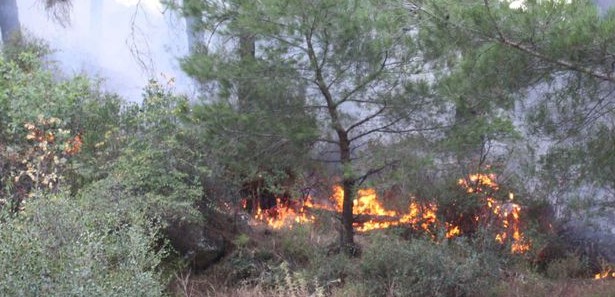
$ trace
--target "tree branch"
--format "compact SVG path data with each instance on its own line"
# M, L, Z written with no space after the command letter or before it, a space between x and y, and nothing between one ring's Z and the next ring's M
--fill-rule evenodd
M385 103L385 105L381 107L378 111L354 123L347 128L347 131L350 131L366 123L375 118L381 114L387 109L387 105Z
M375 168L368 170L365 174L355 179L358 181L358 186L362 185L365 180L370 176L378 173L382 171L392 165L399 162L399 160L392 160L394 161L385 162L385 164L377 168Z
M550 57L545 54L525 45L520 42L516 42L504 36L501 31L498 30L501 35L497 37L489 36L485 36L483 33L471 28L467 28L450 22L448 18L444 18L440 17L435 14L430 12L419 5L414 5L421 11L431 17L438 22L447 25L451 25L465 31L471 31L477 34L485 37L489 41L496 42L508 47L512 48L547 62L564 68L573 71L579 72L604 81L615 83L615 78L612 74L596 70L588 67L582 66L565 59L559 59ZM409 3L413 3L410 0Z
M503 39L495 39L500 43L509 47L516 49L532 56L568 69L574 71L582 73L597 78L601 80L615 83L615 78L611 73L607 73L579 65L567 60L563 59L558 59L550 57L525 45L520 42L515 42L511 40L505 38Z
M354 89L350 91L342 97L340 101L336 103L338 105L346 101L353 95L362 89L370 83L372 82L382 73L386 66L386 62L388 59L388 52L385 52L385 56L378 70L368 75L366 79L362 82L357 85Z
M516 49L532 56L571 70L579 72L607 81L615 82L615 78L610 74L604 73L604 72L582 66L567 60L552 58L532 48L522 44L521 42L515 42L506 37L501 30L491 11L489 4L489 0L484 0L484 4L488 15L493 24L494 28L498 34L498 38L490 37L490 39L512 48Z

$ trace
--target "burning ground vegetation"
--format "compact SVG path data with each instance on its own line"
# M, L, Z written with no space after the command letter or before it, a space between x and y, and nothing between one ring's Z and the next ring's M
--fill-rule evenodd
M343 192L341 186L334 186L322 198L315 194L292 200L287 194L270 201L244 200L242 206L252 214L247 222L255 228L241 229L232 240L232 250L218 263L209 267L205 273L181 279L177 284L182 296L195 296L194 292L202 292L201 296L271 296L275 297L288 296L478 296L518 297L523 296L615 296L615 281L595 281L595 279L613 279L615 271L606 266L602 269L588 266L580 254L554 251L545 262L537 263L549 241L535 233L547 231L536 229L534 218L548 215L530 201L523 203L503 185L499 185L496 174L476 173L451 183L450 193L455 197L445 200L423 200L416 198L405 200L386 192L380 195L373 187L358 190L354 204L354 225L361 251L359 257L350 257L336 249L336 231L331 226L341 211ZM373 232L389 228L397 229L392 232ZM557 237L555 232L544 236Z
M378 198L377 191L373 188L367 188L359 189L353 202L354 226L356 232L361 233L394 227L405 227L417 232L425 234L435 240L439 238L439 232L449 239L473 233L480 228L488 228L493 231L495 242L504 245L509 245L511 253L520 254L526 253L531 248L531 241L524 236L522 220L522 206L515 201L513 192L509 192L506 199L496 198L502 196L495 174L489 174L477 173L458 180L457 185L464 192L467 199L475 199L478 207L469 212L454 213L450 210L439 216L437 202L427 202L412 198L405 212L386 209ZM332 195L326 199L317 199L309 195L297 200L292 200L287 197L277 198L275 205L265 208L258 205L252 208L253 213L252 224L265 224L270 228L275 229L292 228L299 224L311 224L317 221L316 211L324 211L341 213L344 194L342 187L337 185L332 188ZM244 198L242 205L244 209L248 209L248 201ZM454 210L455 204L446 208Z

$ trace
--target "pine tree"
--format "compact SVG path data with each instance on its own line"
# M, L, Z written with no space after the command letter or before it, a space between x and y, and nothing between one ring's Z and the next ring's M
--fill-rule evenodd
M417 61L419 56L412 31L408 30L409 14L403 7L384 1L357 0L353 1L320 0L316 1L237 1L223 3L208 2L202 11L205 30L220 42L208 49L208 55L193 55L184 62L185 70L199 80L210 83L217 96L237 103L239 112L249 113L273 94L282 95L276 100L286 100L298 103L304 113L318 120L320 133L319 141L336 147L339 174L344 192L340 246L349 253L356 251L353 234L353 200L359 183L378 168L361 168L357 165L364 145L387 133L403 134L420 130L425 123L418 117L435 108L430 103L431 98L422 94L426 89L425 84L410 74L419 72L422 66ZM288 90L291 86L296 95L282 94L273 90L280 87ZM292 125L293 114L287 125Z

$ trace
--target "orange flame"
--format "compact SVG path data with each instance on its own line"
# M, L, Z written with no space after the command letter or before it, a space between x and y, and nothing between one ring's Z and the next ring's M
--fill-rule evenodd
M605 269L605 270L599 273L595 274L594 279L598 280L603 279L611 278L615 278L615 271L613 271L609 268L610 269Z
M461 231L458 226L455 226L448 223L446 223L446 227L447 231L446 234L446 238L453 238L461 235Z
M480 193L486 195L485 204L487 210L491 213L490 217L482 218L487 220L487 224L501 230L496 234L495 239L499 244L505 244L508 239L511 243L511 252L516 253L526 253L530 248L530 244L521 231L521 222L520 220L521 206L513 202L514 198L514 193L508 193L508 201L504 203L498 201L491 195L499 190L499 186L496 182L496 176L493 174L483 174L479 173L470 175L467 179L459 179L458 184L465 189L468 194ZM477 217L478 222L481 217Z
M353 202L353 214L358 218L353 224L357 232L363 232L403 225L430 234L435 238L433 230L444 228L446 238L452 238L462 235L462 231L460 227L448 222L439 222L437 216L438 205L431 203L420 203L413 200L405 213L386 209L377 198L377 192L372 188L358 190L356 198ZM513 202L515 196L510 192L508 202L500 202L491 195L500 189L494 174L472 174L466 179L459 179L458 184L469 194L484 194L484 213L473 218L480 224L496 228L497 232L494 239L497 243L503 244L510 243L511 253L526 253L530 248L530 242L525 237L522 231L520 219L521 213L521 206ZM282 203L281 199L277 199L277 205L267 210L258 208L254 218L262 221L274 229L291 228L296 224L310 223L316 220L314 215L309 214L309 209L323 209L331 211L342 212L344 189L338 185L333 188L331 198L333 205L315 202L309 197L301 203ZM242 206L246 209L246 203L242 200Z
M281 199L277 197L275 206L269 209L264 210L258 206L254 218L260 221L266 222L268 226L274 229L281 229L287 227L291 230L295 224L301 224L315 221L315 216L309 215L306 211L307 209L304 204L298 207L291 207L294 205L282 203ZM245 200L241 202L244 208L248 205Z
M407 213L403 214L392 210L386 210L378 200L376 191L371 187L366 189L360 189L357 194L358 197L353 201L353 215L367 215L372 217L364 221L354 222L355 229L359 232L364 232L379 229L384 229L396 226L405 225L409 225L415 229L421 229L424 231L430 231L430 228L437 222L436 215L437 207L433 204L420 205L419 203L413 201L410 205ZM335 207L336 211L341 212L343 203L344 191L341 186L334 186L332 198L335 202Z

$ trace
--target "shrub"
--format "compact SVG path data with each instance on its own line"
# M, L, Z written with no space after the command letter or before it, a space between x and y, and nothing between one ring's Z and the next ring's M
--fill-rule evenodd
M464 241L445 242L437 243L430 240L416 239L410 242L388 237L376 237L373 243L366 249L361 266L362 275L370 296L479 296L495 277L498 270L498 264L491 255L476 252Z
M263 274L256 284L245 284L235 287L216 287L210 284L206 290L206 296L225 297L227 296L238 297L325 297L324 289L319 285L318 281L312 280L303 273L290 271L287 263L283 262L277 266L271 267L267 274ZM184 281L183 287L179 289L184 296L189 296L194 290L193 284ZM345 295L348 296L356 296L354 295Z
M325 257L321 256L313 259L310 266L312 271L316 274L319 280L327 287L333 287L338 286L345 282L347 278L353 278L357 276L357 266L353 258L345 253L336 253Z
M284 260L293 266L303 266L305 265L318 256L318 246L313 243L310 239L310 226L306 226L298 225L289 230L283 230L281 233L280 253Z
M142 213L134 212L127 216L111 209L90 208L81 201L68 199L63 195L54 195L29 202L29 208L36 212L27 210L15 218L1 223L0 238L0 295L5 296L162 296L165 289L164 282L157 268L165 254L165 249L160 249L157 227L143 217Z
M40 41L24 39L24 43L9 49L4 48L6 56L0 56L0 204L8 204L14 213L22 207L21 202L32 195L36 191L56 191L61 184L69 185L74 194L85 183L86 175L90 181L94 172L100 174L102 166L100 159L109 160L102 152L108 132L117 127L120 105L120 101L114 97L101 94L94 83L87 77L79 76L61 80L46 61L42 58L48 51Z
M588 261L577 255L570 253L564 257L553 261L548 264L546 268L546 275L550 278L557 279L561 279L573 277L586 276L588 275L589 267Z
M295 272L290 271L287 263L285 261L273 271L278 273L275 273L276 285L272 293L275 292L272 296L277 296L300 297L305 296L324 297L324 293L323 288L319 285L317 281L309 281L305 273Z
M121 145L113 159L105 162L105 174L95 181L84 187L82 191L88 197L98 197L93 203L101 203L119 209L145 209L149 217L161 217L165 222L174 221L198 221L200 217L195 205L202 196L200 177L205 174L189 145L182 142L179 136L184 130L180 120L186 104L185 98L174 96L157 83L152 80L144 90L143 104L139 105L129 105L119 116L120 132L111 133L115 139L109 139L110 142L116 141Z
M343 297L348 296L361 297L365 297L369 296L368 293L369 290L365 284L358 282L355 281L346 283L343 287L336 288L332 290L331 297Z

